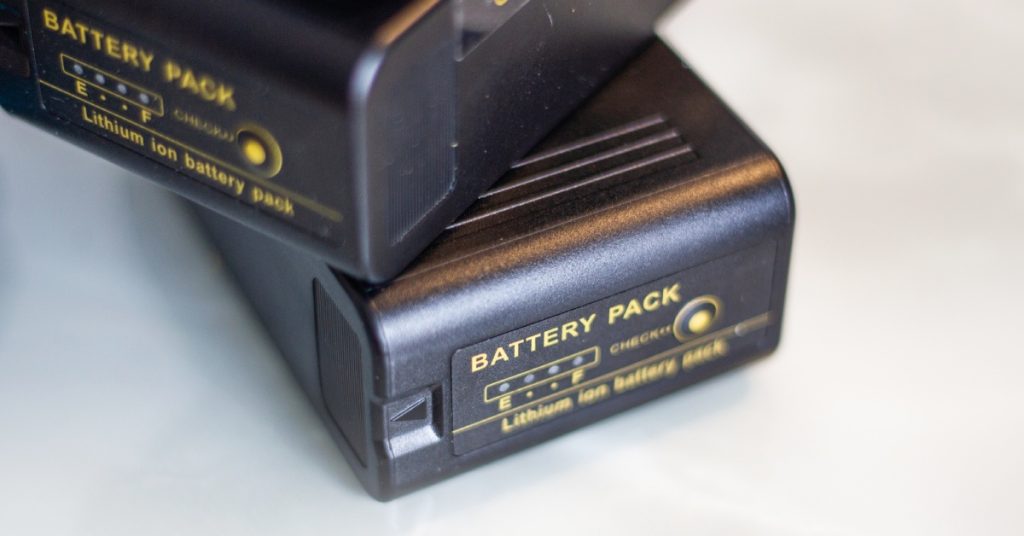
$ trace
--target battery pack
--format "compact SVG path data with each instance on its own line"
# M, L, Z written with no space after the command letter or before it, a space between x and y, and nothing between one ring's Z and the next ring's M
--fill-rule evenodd
M346 277L321 260L281 244L265 244L251 230L205 210L200 213L205 225L357 474L372 495L384 500L555 437L729 370L773 351L779 343L794 221L794 201L781 165L765 145L661 42L652 45L486 193L394 282L374 286Z
M672 0L395 0L326 2L317 0L0 0L0 103L11 112L157 182L202 205L315 254L355 278L379 282L395 276L509 168L651 40L654 22Z

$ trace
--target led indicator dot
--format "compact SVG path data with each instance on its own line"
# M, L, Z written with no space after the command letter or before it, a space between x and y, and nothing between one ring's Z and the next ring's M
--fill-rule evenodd
M139 99L142 103L147 105L151 103L152 99L148 94L143 93L139 95Z
M536 378L534 374L528 374L524 379L524 383L528 384L534 382Z
M118 92L122 94L122 95L126 95L128 91L128 89L126 85L122 83L119 83L116 88Z
M74 64L72 68L73 72L78 75L83 75L85 71L82 65L78 64Z
M510 384L506 382L506 383L501 384L498 388L500 392L507 392L510 388Z
M702 333L709 329L714 319L714 318L711 312L707 310L701 310L693 315L688 322L687 326L690 332L696 334Z
M548 368L547 372L549 375L553 375L559 373L561 369L559 365L552 365L552 366Z
M584 363L584 359L582 356L578 356L572 361L573 365L578 367Z
M256 166L261 166L266 163L268 155L266 147L258 140L254 138L246 138L242 144L242 150L245 157L250 163Z
M106 78L103 74L97 73L94 77L94 79L97 83L102 85L106 83L107 79Z
M280 147L272 135L264 129L254 125L250 125L239 130L236 134L236 143L241 159L251 168L258 171L267 178L275 176L282 169L282 155Z
M722 305L720 299L714 296L709 295L693 299L679 311L673 324L673 333L679 341L684 342L692 337L703 335L711 331L717 323L722 314Z

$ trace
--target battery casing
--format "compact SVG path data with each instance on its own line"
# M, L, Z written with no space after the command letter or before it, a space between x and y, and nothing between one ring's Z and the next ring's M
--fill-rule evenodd
M728 370L771 352L779 343L794 221L794 203L784 171L775 157L665 45L656 42L488 192L400 277L387 285L371 286L349 279L314 257L261 238L250 230L208 212L201 213L206 226L361 480L375 497L386 499L530 446Z
M653 23L672 0L506 0L401 0L328 2L323 0L0 0L0 103L8 110L210 208L317 255L353 277L380 282L396 275L502 174L651 39Z

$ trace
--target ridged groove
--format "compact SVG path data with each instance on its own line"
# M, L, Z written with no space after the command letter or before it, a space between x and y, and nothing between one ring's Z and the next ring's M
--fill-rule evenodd
M660 116L650 116L594 135L540 151L515 164L512 169L494 188L482 195L475 205L459 220L447 228L453 230L476 224L487 225L488 220L502 216L513 217L520 211L527 213L544 201L573 195L615 184L652 173L658 170L683 164L698 158L694 148L683 140L679 132Z
M356 334L319 282L314 281L314 291L318 353L322 392L328 412L361 464L365 466L367 442L362 366L363 356Z

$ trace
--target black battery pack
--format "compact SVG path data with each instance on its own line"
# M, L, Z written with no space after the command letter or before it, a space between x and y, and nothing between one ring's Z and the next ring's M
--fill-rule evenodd
M279 243L267 244L247 228L205 210L199 215L363 483L374 497L388 499L599 420L742 365L778 347L794 224L794 201L781 165L765 145L663 44L655 43L485 194L404 273L388 285L368 285L346 277L321 260Z
M654 22L673 0L389 0L365 1L279 0L0 0L0 102L6 109L210 208L315 254L354 277L377 282L395 276L504 172L651 40Z

